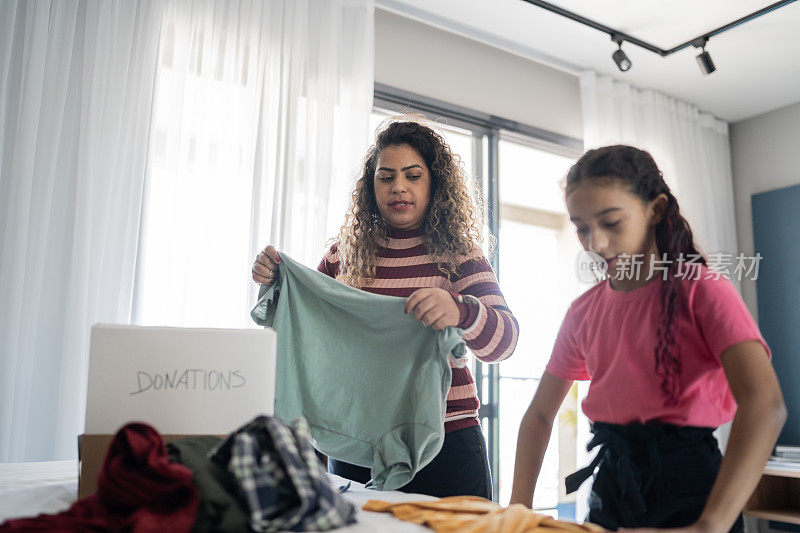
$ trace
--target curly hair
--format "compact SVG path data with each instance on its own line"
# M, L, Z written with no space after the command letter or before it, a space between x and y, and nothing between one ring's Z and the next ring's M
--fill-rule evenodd
M361 174L353 191L350 205L338 238L339 280L354 287L367 286L374 280L378 253L388 242L389 228L379 212L375 195L374 180L378 156L385 147L408 145L417 151L429 169L431 180L430 201L420 229L430 258L437 263L440 271L446 275L457 275L459 259L475 252L481 241L481 215L470 192L462 161L454 154L442 136L426 125L403 117L395 117L382 125L377 134L375 143L366 153Z
M668 262L667 279L661 286L661 312L654 357L655 372L661 379L661 391L667 398L667 405L674 405L680 393L681 359L676 351L674 334L675 316L679 307L679 280L678 273L679 263L689 256L700 257L699 262L706 266L706 261L695 244L692 231L686 219L681 215L678 204L656 163L648 152L627 145L613 145L587 151L571 168L567 175L566 188L567 195L580 183L588 179L614 179L624 183L630 192L646 203L663 194L667 197L668 203L663 217L655 228L655 239L659 253L665 255Z

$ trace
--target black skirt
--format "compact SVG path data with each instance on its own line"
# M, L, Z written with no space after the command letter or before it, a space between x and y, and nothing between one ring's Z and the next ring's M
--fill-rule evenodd
M699 518L718 473L722 457L712 428L677 426L669 424L638 424L620 425L597 422L592 425L593 437L587 448L601 447L592 464L567 477L567 492L573 492L596 471L589 500L589 521L611 530L620 528L645 527L663 528L689 526ZM745 530L741 513L730 532L741 533Z
M442 449L430 463L420 470L410 482L398 490L405 492L423 494L439 497L471 495L492 499L492 483L487 454L486 442L478 425L446 433ZM362 483L370 481L370 469L329 458L328 463L330 473Z

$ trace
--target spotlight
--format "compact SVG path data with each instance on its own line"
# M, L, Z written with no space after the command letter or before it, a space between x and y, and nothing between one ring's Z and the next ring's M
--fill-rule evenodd
M709 53L705 49L709 39L707 36L703 36L691 41L693 47L703 50L696 58L698 64L703 74L707 75L714 72L716 68Z
M612 54L612 58L620 70L624 72L630 69L632 65L630 60L623 50L622 52L621 47Z
M709 53L708 53L703 46L702 52L696 58L698 64L703 74L707 75L714 72L716 68Z
M631 68L632 64L629 58L621 48L623 41L621 37L616 34L612 35L612 40L618 44L618 49L612 54L612 58L616 64L619 69L624 72L629 70Z

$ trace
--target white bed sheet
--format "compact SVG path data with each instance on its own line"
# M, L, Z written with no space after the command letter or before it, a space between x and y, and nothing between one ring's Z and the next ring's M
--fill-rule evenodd
M51 514L68 509L77 498L78 468L78 461L54 461L50 462L16 463L0 463L0 523L10 518L33 516L44 513Z
M431 532L429 528L396 519L390 513L379 513L364 511L360 508L369 500L381 500L391 502L428 501L436 500L437 498L425 495L415 494L409 494L397 491L380 491L372 489L366 489L363 484L352 482L351 486L343 495L358 508L357 523L334 531L345 533L372 533L379 532L394 533ZM346 484L348 480L332 474L328 474L333 484L337 487Z
M78 470L77 461L55 461L51 462L17 463L0 463L0 523L11 518L29 517L44 513L53 514L68 509L77 498ZM370 499L376 499L392 502L435 500L436 498L424 495L403 493L398 491L380 491L364 488L363 484L352 482L349 490L342 494L358 508L357 522L353 525L335 530L342 533L373 533L377 531L388 533L408 533L431 532L428 528L396 519L391 514L362 511L361 507ZM344 478L329 474L332 484L337 487L348 483Z

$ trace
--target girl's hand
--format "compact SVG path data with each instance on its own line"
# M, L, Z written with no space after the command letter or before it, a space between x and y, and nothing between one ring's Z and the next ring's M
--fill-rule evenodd
M278 253L272 245L268 245L257 257L252 268L252 276L254 281L261 285L268 286L272 284L277 277L278 263L280 263L280 258Z
M440 331L446 327L458 325L460 318L460 311L449 292L439 288L425 288L414 291L408 298L405 305L405 314L413 313L415 318L423 323L423 325L432 327L435 331Z

